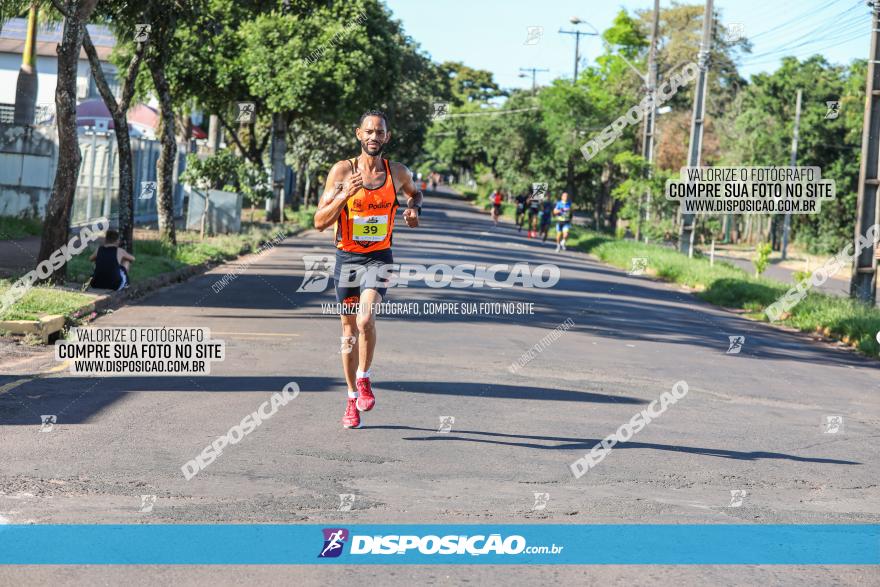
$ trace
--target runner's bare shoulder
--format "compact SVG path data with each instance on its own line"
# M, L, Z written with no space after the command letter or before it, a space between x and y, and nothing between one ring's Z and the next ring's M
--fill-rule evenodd
M412 180L412 173L407 166L402 163L389 161L389 166L396 186L400 186L407 181Z
M350 160L339 160L331 168L328 174L328 178L335 178L338 182L347 177L351 174L351 165Z

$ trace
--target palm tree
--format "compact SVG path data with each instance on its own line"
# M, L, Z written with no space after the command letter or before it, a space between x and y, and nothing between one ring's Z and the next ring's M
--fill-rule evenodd
M17 81L14 117L14 124L21 125L26 125L34 123L38 84L36 67L35 48L36 41L38 8L36 2L32 2L29 10L27 35L22 57L22 62Z

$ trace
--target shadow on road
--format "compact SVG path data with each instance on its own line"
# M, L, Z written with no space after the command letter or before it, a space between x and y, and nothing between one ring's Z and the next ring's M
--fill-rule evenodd
M601 441L601 439L583 439L560 437L510 434L467 430L456 430L454 434L450 433L440 435L401 438L410 441L463 441L546 450L589 450ZM859 462L817 457L805 457L783 453L760 451L739 451L701 447L679 446L654 443L630 442L618 443L614 448L633 449L647 449L686 453L732 459L752 461L767 459L778 459L794 461L827 464L862 465ZM521 442L462 437L455 434L471 434L493 437L539 440L560 443L552 445L529 442ZM434 429L405 426L363 426L362 430L374 429L397 430L405 430L437 433Z
M343 377L292 376L241 376L237 377L211 376L188 377L180 376L139 376L96 378L72 377L57 377L32 380L5 394L0 397L0 425L38 425L42 414L58 415L58 424L81 424L124 397L128 392L204 392L208 393L249 392L264 394L280 391L289 382L296 381L304 394L332 391L339 394L344 385ZM627 396L617 396L591 392L540 387L451 382L399 382L377 388L377 392L388 391L505 399L632 404L648 404L645 400Z
M648 401L633 397L609 395L591 392L559 389L544 387L520 386L449 381L449 382L404 381L391 384L383 384L380 389L392 389L398 391L410 393L422 393L440 395L455 395L471 397L500 398L515 400L532 400L632 404L648 404Z

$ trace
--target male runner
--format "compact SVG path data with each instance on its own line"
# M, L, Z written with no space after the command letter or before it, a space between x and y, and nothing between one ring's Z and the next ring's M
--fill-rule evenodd
M370 381L370 369L376 345L374 304L380 304L387 291L387 274L393 261L391 249L395 215L399 205L397 192L402 190L407 199L403 217L410 229L418 226L423 196L413 181L412 174L403 164L389 161L380 156L391 136L385 114L376 110L370 110L361 116L356 135L361 147L361 155L352 159L336 162L328 175L324 192L314 218L314 227L321 231L335 224L336 260L334 274L337 302L343 304L341 350L343 367L348 387L348 402L342 421L344 428L360 428L360 412L370 411L376 404Z
M539 216L539 233L543 242L546 242L554 209L554 205L550 198L545 198L542 203L542 207Z
M532 238L537 236L538 226L538 214L541 205L542 197L532 192L527 198L528 214L528 237Z
M518 232L521 232L522 225L525 215L525 205L527 197L521 193L516 196L516 209L515 222L518 228Z
M571 204L568 200L568 196L567 192L563 192L552 213L556 218L556 243L557 241L556 251L566 250L566 240L568 237L572 215Z

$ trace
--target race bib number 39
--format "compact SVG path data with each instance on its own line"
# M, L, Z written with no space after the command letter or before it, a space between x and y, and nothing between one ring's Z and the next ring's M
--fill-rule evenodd
M385 239L388 231L388 221L387 216L359 216L353 218L354 223L353 228L353 237L356 240L369 241L381 241Z

